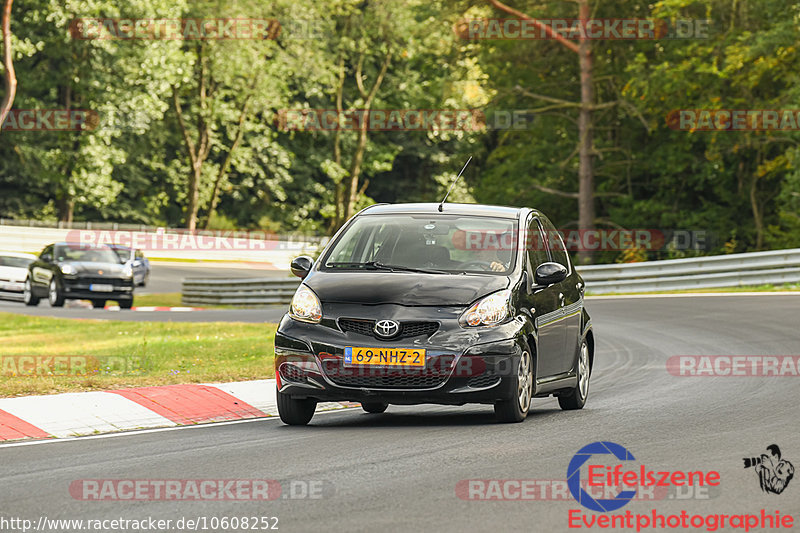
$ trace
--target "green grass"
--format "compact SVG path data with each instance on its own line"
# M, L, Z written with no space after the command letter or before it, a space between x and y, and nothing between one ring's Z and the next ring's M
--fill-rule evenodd
M174 293L168 293L148 294L144 295L134 294L134 305L138 307L152 306L177 307L184 306L181 302L181 292L176 292ZM144 289L136 289L140 291Z
M275 324L150 322L133 322L63 319L0 313L0 397L158 385L207 382L225 382L273 377L274 344ZM22 355L45 356L115 356L136 362L136 372L95 370L83 375L13 375L18 359L7 357Z
M668 290L653 292L642 292L638 293L626 292L597 294L596 296L624 295L637 294L645 295L648 294L684 294L707 293L726 293L749 292L800 292L800 284L788 284L775 286L770 284L755 286L745 286L701 289L703 288L680 290ZM593 296L589 288L587 288L587 296Z

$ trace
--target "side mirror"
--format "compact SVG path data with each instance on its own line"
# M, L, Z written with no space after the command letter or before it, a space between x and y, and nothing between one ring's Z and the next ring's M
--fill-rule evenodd
M563 281L567 276L567 268L559 263L551 262L545 262L537 267L534 274L534 279L537 285L544 286L548 286Z
M304 279L308 274L313 266L314 261L311 257L307 256L300 256L292 260L290 267L292 274L302 279Z

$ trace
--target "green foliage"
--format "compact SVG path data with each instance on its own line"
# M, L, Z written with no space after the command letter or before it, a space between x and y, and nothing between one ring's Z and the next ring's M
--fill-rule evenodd
M83 132L0 132L0 217L120 221L173 226L186 224L192 164L172 96L177 94L190 140L197 146L206 127L210 149L201 166L197 214L201 225L326 233L336 225L335 189L348 181L358 146L358 132L340 132L340 161L335 160L335 131L281 131L275 118L281 109L335 109L340 64L344 67L343 108L358 109L366 102L354 76L361 63L365 88L375 81L387 52L392 58L372 109L455 109L514 110L524 112L526 128L478 131L368 132L355 209L373 202L438 201L470 154L474 158L450 200L538 207L564 229L576 227L577 119L580 88L577 55L554 41L467 41L452 30L457 22L475 18L507 16L483 0L328 0L222 1L150 0L28 0L13 11L15 62L19 85L14 109L92 109L125 123L126 128L102 127ZM800 229L800 136L797 132L690 132L668 128L666 117L676 109L796 109L800 96L800 7L792 0L660 0L591 1L594 18L711 19L707 39L592 41L597 109L593 112L597 225L602 228L706 230L715 236L714 254L797 246ZM189 17L281 18L285 29L276 40L147 41L79 40L69 38L69 22L80 17L172 18ZM557 0L510 0L506 3L532 16L577 18L577 3ZM620 260L677 257L697 252L671 249L642 256L641 250L626 251ZM595 254L595 261L612 262L621 257L619 251ZM298 22L305 22L310 34L297 35Z

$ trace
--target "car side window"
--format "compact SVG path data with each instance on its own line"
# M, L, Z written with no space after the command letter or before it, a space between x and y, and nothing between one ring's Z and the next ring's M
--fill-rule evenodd
M548 255L547 246L540 223L537 217L533 217L528 226L528 233L526 246L529 262L533 271L541 264L550 260Z
M140 251L142 250L136 250L135 253L135 258L137 259L141 259L144 257L142 252Z
M53 257L53 253L54 247L53 245L49 245L43 249L39 257L42 261L47 256L49 256L52 261Z
M566 267L571 274L572 269L568 253L561 235L549 220L545 219L543 222L546 230L547 241L553 261Z

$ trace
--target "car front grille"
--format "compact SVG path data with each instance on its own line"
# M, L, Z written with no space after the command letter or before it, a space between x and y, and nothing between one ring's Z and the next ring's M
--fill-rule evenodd
M468 386L474 388L484 388L489 387L495 385L500 381L500 377L491 373L487 373L482 375L471 378L468 382Z
M289 364L285 364L281 366L280 371L281 376L284 381L298 383L306 383L306 375L304 371L297 367L293 365Z
M439 324L436 322L424 321L426 322L415 321L417 322L410 321L406 322L400 322L400 332L394 339L422 336L429 337L438 330ZM361 335L379 338L374 333L373 329L375 324L375 320L368 320L343 318L338 321L340 329L344 332L353 332Z
M390 389L429 389L438 387L446 380L449 374L449 368L439 369L435 368L415 369L401 368L351 367L344 367L341 360L337 358L323 361L322 367L327 377L336 385L348 387Z

